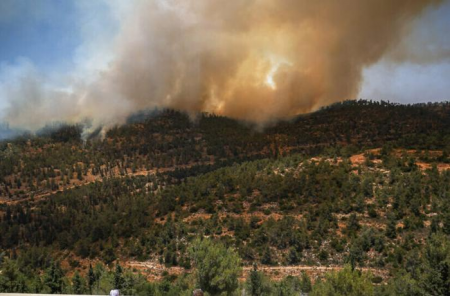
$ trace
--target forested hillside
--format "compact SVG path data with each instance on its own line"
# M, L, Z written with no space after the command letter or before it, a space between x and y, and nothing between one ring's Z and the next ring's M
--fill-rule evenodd
M351 101L333 105L313 113L263 127L214 115L199 114L196 118L171 110L137 113L124 125L87 134L83 125L62 125L31 135L3 141L0 145L0 292L104 293L114 286L120 287L129 294L156 295L191 295L194 288L200 287L211 295L231 295L245 289L248 295L298 295L300 291L314 295L447 295L450 291L450 147L450 104L397 105L385 102ZM221 268L211 272L206 261Z

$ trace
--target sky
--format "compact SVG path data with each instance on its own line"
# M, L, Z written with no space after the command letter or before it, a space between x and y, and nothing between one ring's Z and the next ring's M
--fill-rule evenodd
M94 75L102 69L111 58L110 47L118 31L119 21L110 5L115 1L101 0L69 0L65 1L55 0L0 0L0 116L2 111L8 104L9 99L3 90L14 86L18 79L26 73L33 73L41 78L43 83L62 88L70 88L71 83L67 81L68 76L80 75L87 76Z
M371 99L388 100L401 103L406 103L450 101L450 40L449 36L450 28L450 2L446 1L441 6L428 8L414 23L411 32L406 37L402 39L399 46L389 53L377 63L365 69L364 78L359 97ZM407 55L400 57L396 56L395 50L406 48Z
M63 111L67 115L84 100L78 94L75 99L73 93L74 89L82 89L94 81L101 79L123 49L118 43L126 41L130 43L138 42L139 38L127 39L125 35L132 31L134 19L139 19L143 15L132 15L133 8L139 0L122 1L116 0L0 0L0 121L5 121L20 115L16 107L33 109L42 106L40 116L51 120ZM450 101L450 0L437 5L431 5L419 14L403 33L401 39L374 62L364 66L358 94L354 99L386 100L403 103ZM46 105L46 101L59 102L54 100L54 96L63 97L64 102L75 101L74 105L54 103ZM41 123L41 121L19 121L17 124L28 128ZM272 66L269 72L273 73L290 62L277 61L276 67ZM171 0L150 0L160 5L169 7ZM269 87L275 88L273 75L266 78ZM144 15L147 19L157 14L149 13ZM145 48L154 48L145 43ZM166 27L156 27L165 31ZM148 21L149 26L156 24ZM155 78L150 75L149 80ZM124 23L128 26L125 30Z
M0 48L1 63L13 63L20 58L26 58L34 61L35 65L43 71L62 70L66 70L71 67L70 62L75 53L75 50L81 42L80 33L77 28L77 23L74 4L69 1L57 1L47 2L41 1L42 4L29 5L24 1L0 1L0 40L2 40L2 45Z

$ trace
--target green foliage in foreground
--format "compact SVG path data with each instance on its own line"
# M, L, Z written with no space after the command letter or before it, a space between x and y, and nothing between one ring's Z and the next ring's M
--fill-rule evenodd
M197 240L193 243L191 250L192 257L196 267L196 275L199 286L202 290L211 294L212 295L228 295L235 291L238 287L238 278L242 271L240 258L236 252L230 248L227 249L223 244L216 244L208 239L204 239L203 241Z
M426 246L419 252L410 257L407 265L397 270L396 275L385 284L374 284L376 278L369 273L354 269L349 265L338 271L330 272L313 284L305 273L300 277L289 276L278 282L271 281L255 265L243 283L239 283L238 279L242 272L241 261L234 250L210 239L196 240L190 248L190 254L195 265L194 272L176 276L166 275L160 282L150 283L141 275L125 269L118 264L108 268L99 263L83 275L77 271L69 277L57 262L51 262L43 273L21 269L20 258L13 259L0 256L1 267L0 272L0 292L41 293L107 294L112 288L120 288L123 293L129 295L190 295L195 288L202 288L209 295L287 296L308 293L313 296L426 296L450 295L450 240L448 236L440 233L431 236Z
M334 272L327 274L325 281L320 281L315 285L311 296L362 296L373 295L374 288L370 280L370 274L362 274L356 270L352 270L350 266L346 266L344 269L338 272Z

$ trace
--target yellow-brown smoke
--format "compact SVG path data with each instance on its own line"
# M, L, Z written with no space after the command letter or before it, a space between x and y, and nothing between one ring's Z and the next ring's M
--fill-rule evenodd
M104 121L118 120L142 108L169 107L191 112L206 111L260 123L271 121L311 111L334 102L355 98L359 90L363 68L376 62L390 49L395 46L405 32L411 20L428 6L440 4L439 0L227 0L149 0L136 2L133 9L124 17L114 48L114 58L97 81L77 88L66 101L76 101L67 118L97 117Z
M263 122L310 111L333 102L355 98L358 92L363 68L377 61L391 47L396 44L409 21L430 4L438 4L439 0L317 0L175 0L162 3L157 1L143 2L137 6L135 12L125 23L118 42L118 57L104 78L124 97L131 101L135 109L156 105L167 106L189 111L206 111L258 122Z

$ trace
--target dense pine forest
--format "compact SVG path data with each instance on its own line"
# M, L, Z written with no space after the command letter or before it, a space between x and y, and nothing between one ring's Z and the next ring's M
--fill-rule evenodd
M53 125L34 133L0 141L0 292L73 293L77 294L108 293L114 286L127 295L190 295L199 287L209 295L411 295L450 295L450 103L405 105L361 100L338 103L309 114L261 126L211 114L189 115L172 110L158 110L135 114L123 125L93 130L84 124L75 125L63 124Z

